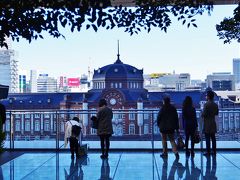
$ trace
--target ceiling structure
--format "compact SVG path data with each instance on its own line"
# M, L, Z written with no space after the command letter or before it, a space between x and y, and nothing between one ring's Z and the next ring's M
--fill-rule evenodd
M117 6L121 5L126 6L133 6L135 1L133 0L111 0L112 2L112 6ZM240 0L210 0L208 1L213 1L214 5L227 5L238 4L240 1Z

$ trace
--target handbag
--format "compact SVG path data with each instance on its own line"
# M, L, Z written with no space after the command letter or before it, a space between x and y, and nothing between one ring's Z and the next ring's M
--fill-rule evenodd
M200 143L201 139L199 132L200 131L195 131L194 136L194 143L197 143L195 144Z
M91 117L92 123L91 127L94 129L98 129L98 121L96 116L93 116Z
M86 144L81 144L83 145L78 144L78 154L80 157L85 156L88 154L88 145Z
M185 145L181 136L180 135L177 139L177 148L180 149L184 149Z

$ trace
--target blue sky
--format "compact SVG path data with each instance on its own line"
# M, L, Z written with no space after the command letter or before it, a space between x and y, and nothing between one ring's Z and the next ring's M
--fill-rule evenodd
M223 44L223 41L218 39L215 25L221 21L225 17L232 17L233 9L237 6L215 6L211 16L206 14L197 17L196 23L198 28L193 27L189 28L174 20L167 33L165 33L156 28L149 33L144 31L140 34L131 36L122 29L118 29L110 30L100 29L97 33L92 30L84 30L80 32L71 33L68 28L61 31L66 36L66 40L62 38L56 39L44 34L44 40L33 41L30 45L26 40L20 40L20 42L13 42L12 47L18 52L19 68L25 70L36 69L49 74L51 76L57 77L63 75L70 77L78 77L83 73L87 74L89 65L92 70L115 62L117 55L117 40L120 40L120 59L125 63L135 66L140 69L144 68L144 74L159 72L172 72L175 70L176 73L190 73L192 79L200 79L204 80L207 74L214 72L232 72L232 58L240 58L240 44L236 42L229 44Z

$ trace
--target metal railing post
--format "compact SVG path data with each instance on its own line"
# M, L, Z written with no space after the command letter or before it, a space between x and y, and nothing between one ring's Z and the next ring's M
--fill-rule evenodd
M14 139L13 124L14 122L13 121L14 117L13 119L12 111L10 111L10 149L14 149Z
M154 153L155 152L154 145L155 140L154 137L155 139L154 134L154 111L152 111L152 152Z
M59 115L58 111L55 112L56 118L56 150L59 150Z

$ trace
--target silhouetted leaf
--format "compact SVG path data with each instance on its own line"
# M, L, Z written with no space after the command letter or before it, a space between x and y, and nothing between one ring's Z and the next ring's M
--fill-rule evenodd
M97 32L97 30L98 30L96 25L92 24L92 26L95 32Z
M194 22L192 25L197 28L197 26Z

